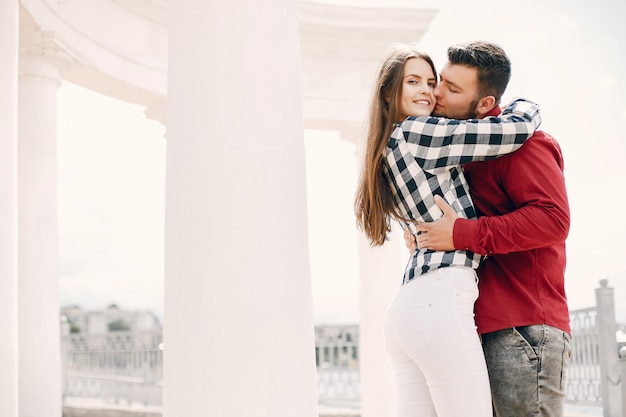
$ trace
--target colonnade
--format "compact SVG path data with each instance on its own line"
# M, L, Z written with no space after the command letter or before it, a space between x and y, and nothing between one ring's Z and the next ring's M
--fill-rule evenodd
M165 328L164 415L189 417L211 415L256 416L317 416L317 406L311 285L308 251L305 167L300 81L297 0L212 2L185 0L172 9L170 21L165 244ZM54 32L23 31L18 43L18 0L0 2L0 83L3 93L0 97L0 297L0 416L56 417L61 415L61 370L59 337L56 124L56 91L61 81L63 68L72 61L54 41ZM388 414L391 392L381 333L385 305L399 284L399 243L373 250L361 242L361 345L363 417Z

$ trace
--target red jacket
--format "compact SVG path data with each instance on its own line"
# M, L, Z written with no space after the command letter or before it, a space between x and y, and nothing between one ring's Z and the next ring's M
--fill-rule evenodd
M489 255L478 269L480 295L475 306L476 321L479 333L483 334L511 327L538 324L547 324L569 333L569 314L564 286L564 276L566 260L565 241L570 227L570 214L563 172L563 157L558 143L546 133L538 131L517 151L493 160L469 163L463 166L470 188L470 192L479 216L478 220L459 219L455 222L453 236L455 247Z

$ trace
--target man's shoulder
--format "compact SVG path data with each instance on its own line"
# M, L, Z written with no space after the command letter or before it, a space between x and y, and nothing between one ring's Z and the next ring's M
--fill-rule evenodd
M529 138L529 140L533 139L534 140L545 140L552 141L556 142L555 138L548 133L544 131L540 130L536 130L534 134Z
M554 137L543 131L536 131L518 150L509 154L503 156L495 160L498 167L507 170L516 171L533 167L541 160L543 164L553 161L559 166L563 166L563 153L558 143Z
M524 144L518 151L524 150L525 147L527 151L533 150L537 148L543 148L547 147L552 149L556 149L559 153L561 151L560 146L557 140L551 135L546 132L539 130L537 130ZM509 155L515 155L516 151Z

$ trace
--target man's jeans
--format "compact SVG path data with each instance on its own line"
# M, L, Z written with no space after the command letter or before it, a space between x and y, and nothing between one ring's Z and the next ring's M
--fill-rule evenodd
M565 393L566 373L571 355L569 334L548 325L533 325L506 329L482 335L482 343L488 370L494 408L494 416L501 417L562 417Z

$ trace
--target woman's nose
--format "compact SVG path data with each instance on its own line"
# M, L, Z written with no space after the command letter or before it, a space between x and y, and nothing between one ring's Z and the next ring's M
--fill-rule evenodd
M432 89L429 85L425 84L420 84L420 90L419 90L421 94L430 94L432 90Z
M433 90L433 95L437 98L441 96L441 85L437 85Z

